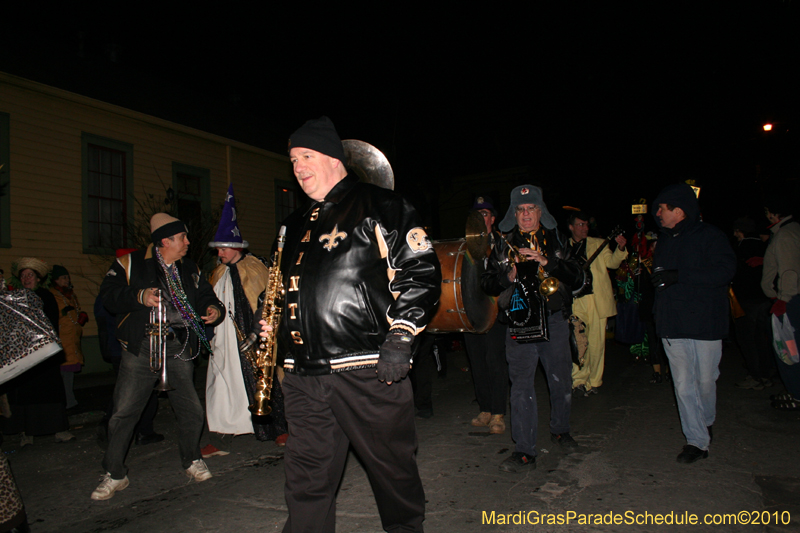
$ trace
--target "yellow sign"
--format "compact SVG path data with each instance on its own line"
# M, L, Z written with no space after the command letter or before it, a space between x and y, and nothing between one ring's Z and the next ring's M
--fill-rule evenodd
M632 214L646 214L647 212L647 204L636 204L632 205Z

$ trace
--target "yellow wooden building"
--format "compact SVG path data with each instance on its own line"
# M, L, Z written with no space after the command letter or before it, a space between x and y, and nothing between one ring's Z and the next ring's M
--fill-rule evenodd
M276 234L277 223L297 205L289 157L122 107L0 72L0 257L0 267L10 279L12 263L21 257L36 256L51 265L60 264L67 267L81 305L92 317L84 330L85 372L109 368L100 359L92 309L101 281L118 248L135 247L133 227L141 222L142 206L171 196L183 218L208 216L223 202L229 183L234 184L241 231L254 254L267 255ZM196 240L190 246L208 246Z

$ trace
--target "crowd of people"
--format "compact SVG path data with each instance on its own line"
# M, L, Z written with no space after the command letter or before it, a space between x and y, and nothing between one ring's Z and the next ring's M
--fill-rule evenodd
M269 261L252 255L238 225L233 188L229 188L217 232L209 246L217 250L219 262L209 279L187 255L190 244L186 223L161 212L150 218L151 242L144 250L120 250L102 282L94 310L103 353L115 366L116 386L98 435L104 445L103 476L90 498L105 501L128 486L126 459L130 443L151 444L164 439L152 429L160 391L167 394L177 420L180 463L190 480L201 482L212 477L205 459L230 454L237 436L248 435L285 446L285 494L289 516L283 531L335 530L336 493L350 447L359 456L371 482L384 530L423 531L425 496L416 461L415 394L407 374L433 347L434 335L423 333L435 312L442 280L437 254L416 210L397 193L362 181L347 167L343 145L331 120L324 117L307 122L290 136L288 149L293 171L308 201L286 219ZM503 435L509 423L515 450L497 466L505 473L534 469L539 447L536 372L541 362L550 395L550 440L567 454L580 450L569 423L573 402L602 391L608 320L633 303L635 311L624 316L641 330L635 340L653 365L652 383L673 382L685 443L676 461L689 464L708 457L716 415L716 386L722 349L730 323L748 375L737 387L762 390L780 380L787 390L771 398L775 409L800 410L800 366L773 351L772 326L784 320L800 325L800 229L785 196L768 197L764 204L771 235L762 241L754 221L742 217L733 224L734 248L721 230L703 220L696 193L683 182L665 187L650 206L658 232L644 233L642 218L632 241L619 231L605 238L589 234L595 218L583 211L571 211L559 225L540 187L528 183L514 187L501 220L491 198L479 195L472 206L484 219L488 245L481 269L480 289L497 299L498 319L487 332L464 334L479 412L470 424ZM72 378L82 367L81 335L88 318L75 296L67 269L27 257L15 264L11 286L34 293L62 350L3 384L2 433L20 435L22 445L32 444L34 436L54 435L57 442L72 441L66 413L77 405ZM204 405L194 387L195 358L209 354ZM416 416L431 417L430 383L422 378L417 388ZM280 348L278 368L269 368L256 355L274 335ZM270 296L267 287L279 272L285 290ZM20 509L12 505L9 520L19 523ZM255 408L266 394L268 415ZM263 320L278 308L280 323Z

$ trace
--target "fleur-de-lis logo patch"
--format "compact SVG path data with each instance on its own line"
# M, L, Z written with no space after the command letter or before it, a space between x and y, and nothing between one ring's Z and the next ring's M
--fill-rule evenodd
M324 248L328 251L330 251L337 246L338 246L339 242L337 239L344 240L347 236L347 232L338 232L338 224L334 226L334 227L331 233L322 235L319 239L319 242L325 243Z

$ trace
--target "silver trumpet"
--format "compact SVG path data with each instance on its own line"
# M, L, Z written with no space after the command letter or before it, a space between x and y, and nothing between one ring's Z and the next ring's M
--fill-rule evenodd
M167 322L166 309L161 299L161 291L155 288L155 293L159 298L157 306L151 308L150 315L150 322L147 327L147 332L150 337L150 370L160 376L154 390L159 391L170 391L175 389L168 383L167 376L167 348L168 330L169 326Z

